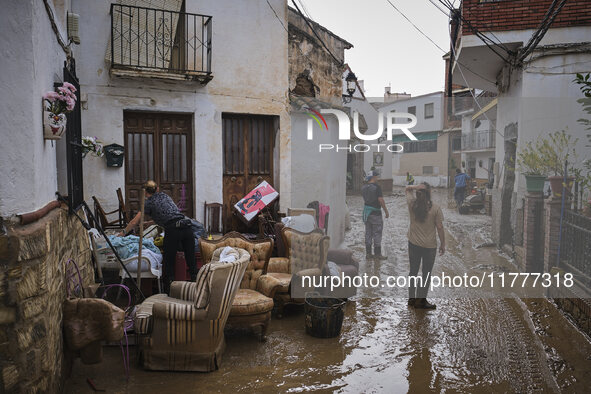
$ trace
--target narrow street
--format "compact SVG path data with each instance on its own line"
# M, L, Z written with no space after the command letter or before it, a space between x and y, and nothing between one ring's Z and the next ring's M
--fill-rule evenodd
M378 298L371 290L361 289L347 304L345 320L340 338L318 339L305 335L303 308L291 308L283 319L272 318L266 343L260 343L248 333L230 333L220 370L212 373L170 373L142 371L135 361L135 349L130 348L131 362L130 380L126 382L120 350L117 346L105 348L105 361L95 366L85 366L76 361L66 389L70 393L93 392L85 380L89 377L97 387L111 393L136 392L150 393L171 392L370 392L481 392L586 392L591 378L591 343L565 319L549 300L543 299L506 299L464 297L460 291L432 300L438 307L431 312L407 307L405 298L392 296L385 291ZM443 208L448 241L448 252L436 260L434 273L448 272L515 271L511 262L490 245L490 217L482 215L461 216L447 208L447 189L436 189L433 197ZM381 276L407 274L406 240L407 218L406 205L402 189L397 189L385 200L393 217L385 221L384 244L389 259L379 263L365 261L360 196L348 197L352 229L346 233L346 245L354 250L361 263L361 273Z

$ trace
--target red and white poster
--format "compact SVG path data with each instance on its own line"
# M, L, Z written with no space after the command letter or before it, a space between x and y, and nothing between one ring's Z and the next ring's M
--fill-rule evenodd
M260 211L276 199L280 194L270 185L265 181L263 181L243 198L234 205L235 210L236 209L246 222L250 222Z

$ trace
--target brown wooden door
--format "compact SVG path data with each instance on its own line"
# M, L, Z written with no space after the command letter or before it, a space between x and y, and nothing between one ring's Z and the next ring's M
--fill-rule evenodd
M270 116L222 114L223 126L223 161L224 165L223 174L223 216L224 230L256 231L256 220L252 220L252 225L247 228L234 214L233 206L251 190L264 180L273 186L273 154L275 134L278 121L276 117Z
M140 192L142 184L151 179L160 186L160 190L168 194L179 206L185 215L193 217L193 173L191 115L151 113L147 112L124 112L125 165L126 171L125 178L126 186L125 190L126 202L129 211L133 216L139 209Z

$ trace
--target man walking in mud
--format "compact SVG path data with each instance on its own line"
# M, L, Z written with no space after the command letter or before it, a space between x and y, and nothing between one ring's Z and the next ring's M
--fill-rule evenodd
M379 177L380 173L379 169L373 169L367 174L366 179L367 183L363 186L361 191L364 200L363 219L365 226L365 235L366 259L374 258L380 260L385 260L387 257L382 254L381 245L383 228L382 209L384 209L385 217L388 218L389 214L383 198L382 190L377 181ZM372 255L372 245L374 249Z

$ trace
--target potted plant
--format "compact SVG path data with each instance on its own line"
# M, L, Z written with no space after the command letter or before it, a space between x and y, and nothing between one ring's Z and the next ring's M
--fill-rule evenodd
M574 138L564 130L560 130L550 134L548 139L541 139L538 144L540 155L546 166L548 173L552 173L555 175L549 176L550 185L554 196L557 198L561 197L563 187L566 188L567 193L570 193L574 180L574 176L568 176L566 184L563 184L565 173L565 163L568 161L572 163L576 160L576 156L575 147L578 142L578 138ZM573 174L573 167L572 165L567 169L570 174Z
M60 139L66 129L67 118L65 114L70 112L74 109L76 102L76 89L72 84L65 82L55 91L49 91L43 96L44 112L43 116L44 134L44 138L55 140Z
M525 175L526 181L526 188L528 192L543 192L544 185L546 178L546 166L539 152L538 147L533 145L532 142L528 142L525 147L518 153L517 162L521 172Z

